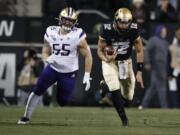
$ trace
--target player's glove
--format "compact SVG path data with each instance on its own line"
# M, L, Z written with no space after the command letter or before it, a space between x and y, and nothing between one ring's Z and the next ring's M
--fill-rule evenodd
M50 55L45 61L45 63L50 64L56 63L55 62Z
M89 72L85 72L83 80L83 84L85 85L85 91L88 91L90 88L90 80L93 78L90 78L90 73Z

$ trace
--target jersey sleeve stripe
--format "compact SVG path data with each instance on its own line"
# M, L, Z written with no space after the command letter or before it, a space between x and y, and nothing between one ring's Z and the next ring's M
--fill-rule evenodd
M82 31L79 36L80 39L84 34L85 36L85 32L83 31Z
M46 33L44 34L48 37L50 36Z

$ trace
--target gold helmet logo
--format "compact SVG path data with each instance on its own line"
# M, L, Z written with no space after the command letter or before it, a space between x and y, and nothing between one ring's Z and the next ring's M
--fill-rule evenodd
M114 20L117 22L118 21L125 23L128 23L132 21L132 15L130 10L126 8L121 8L116 11Z

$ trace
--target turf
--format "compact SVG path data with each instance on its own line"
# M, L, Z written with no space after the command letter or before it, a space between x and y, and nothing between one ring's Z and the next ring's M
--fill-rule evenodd
M24 108L12 107L8 107L0 106L0 135L180 135L180 110L173 110L165 109L167 110L153 109L142 110L132 109L126 109L128 116L129 116L130 124L128 128L121 127L121 123L116 113L113 108L100 108L88 107L90 108L84 107L72 107L56 108L52 107L48 108L39 108L34 112L33 117L29 125L17 125L16 123L18 119L23 113Z

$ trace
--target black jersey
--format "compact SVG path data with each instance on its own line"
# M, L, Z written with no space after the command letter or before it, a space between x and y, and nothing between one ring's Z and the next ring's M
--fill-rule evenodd
M110 24L104 24L101 29L100 36L101 37L106 41L107 45L112 46L116 49L118 54L116 58L116 60L124 60L128 59L131 55L132 51L132 47L134 43L134 42L139 36L139 32L137 23L131 23L127 31L121 32L118 31L114 28L113 23L108 23Z

